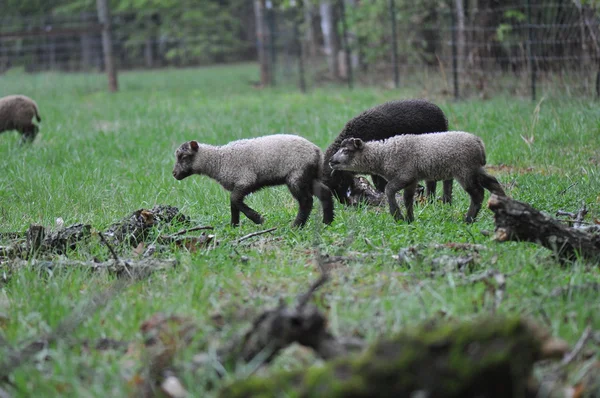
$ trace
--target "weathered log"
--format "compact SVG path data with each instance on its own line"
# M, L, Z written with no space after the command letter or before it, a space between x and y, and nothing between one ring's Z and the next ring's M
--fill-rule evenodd
M316 397L409 397L413 396L436 397L526 397L531 392L529 383L533 365L540 359L561 357L567 350L565 343L553 339L536 325L517 317L494 317L477 321L454 324L431 323L400 334L393 338L377 342L361 355L341 357L322 366L291 372L276 373L267 378L253 377L233 383L222 390L220 397L285 397L290 396L307 398Z
M525 241L537 243L553 251L560 261L573 260L579 257L594 261L600 261L600 235L587 232L577 228L572 228L564 225L559 221L543 214L526 203L503 197L492 195L488 202L488 207L494 214L496 226L495 237L499 242L510 241Z

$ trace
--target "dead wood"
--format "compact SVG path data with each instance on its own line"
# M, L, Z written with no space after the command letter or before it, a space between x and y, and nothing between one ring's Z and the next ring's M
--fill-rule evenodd
M196 227L185 229L183 229L173 234L172 236L177 236L185 234L191 232L201 230L205 230L209 229L212 230L215 228L211 226L196 226Z
M568 212L560 209L556 212L556 216L567 216L571 219L569 221L573 223L573 228L580 228L584 223L584 219L588 212L585 202L582 204L582 208L579 209L577 213Z
M561 261L574 260L579 257L596 262L600 260L600 234L591 234L576 228L572 228L565 226L559 221L543 214L526 203L520 202L509 198L492 195L488 202L488 206L494 213L496 226L495 237L499 242L510 241L525 241L537 243L551 250Z
M150 232L154 227L159 228L173 223L186 224L190 223L189 218L181 213L178 208L167 205L155 205L151 210L143 209L137 210L122 221L111 225L104 233L111 243L117 245L122 243L126 243L135 247L141 242L147 239Z
M75 267L78 267L92 271L104 271L115 274L119 276L127 275L137 278L145 276L154 271L171 269L177 265L177 260L173 259L161 259L145 258L143 259L133 260L129 259L116 261L113 259L103 262L82 261L74 260L58 260L54 261L40 260L15 260L10 263L13 268L26 267L41 268L51 270L51 271L63 268L67 269Z
M544 330L529 321L516 317L498 317L494 316L471 322L452 323L430 322L402 333L394 337L378 341L361 354L346 356L320 366L291 372L279 372L267 378L251 377L234 383L222 390L220 397L296 396L308 398L315 397L372 397L376 396L397 397L425 396L430 397L518 397L535 396L535 390L530 383L533 366L538 360L562 357L568 348L565 343L560 344Z
M248 235L243 236L236 240L236 244L237 242L238 244L245 240L249 239L253 237L265 234L271 232L275 231L278 228L274 227L269 229L268 229L251 233L247 234Z
M592 282L588 282L590 283L586 283L578 285L571 285L563 287L558 287L552 290L550 294L551 297L568 296L572 294L585 292L587 291L591 292L596 293L600 292L600 283Z
M318 289L328 281L329 277L319 256L317 260L322 274L309 288L305 293L298 295L296 306L289 306L282 300L277 308L265 311L255 318L249 330L239 339L217 351L217 355L220 362L232 366L240 360L247 363L259 358L259 366L270 362L284 349L294 342L313 349L318 356L326 360L345 355L358 350L364 347L364 343L360 341L339 339L332 335L327 328L327 318L314 306L307 303ZM201 356L198 361L200 365L209 360L208 356Z

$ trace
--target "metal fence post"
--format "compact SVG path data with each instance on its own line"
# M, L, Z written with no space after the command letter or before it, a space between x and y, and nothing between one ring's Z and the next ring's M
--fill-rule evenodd
M457 32L455 12L452 1L450 1L450 8L449 6L451 17L451 36L452 58L453 80L454 93L454 97L457 101L459 98L459 92L458 69L457 41Z
M527 11L528 33L528 42L527 49L528 57L529 71L531 79L531 92L532 100L535 101L536 99L536 70L533 57L533 49L532 51L533 39L532 23L531 12L531 4L530 0L527 0Z
M295 12L293 16L294 18L294 41L297 47L298 55L298 64L299 82L299 86L302 93L306 93L306 84L304 66L304 59L303 44L300 38L298 15Z
M389 0L389 8L391 24L392 38L392 60L394 76L394 87L399 89L399 72L398 59L397 36L396 17L395 4L395 0Z

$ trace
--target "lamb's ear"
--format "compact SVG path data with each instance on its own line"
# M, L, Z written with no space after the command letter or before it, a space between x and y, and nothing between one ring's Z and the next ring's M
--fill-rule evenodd
M190 148L194 151L198 151L199 147L199 145L197 141L193 140L194 141L190 141Z
M354 148L361 150L364 148L364 143L361 139L357 138L353 139Z

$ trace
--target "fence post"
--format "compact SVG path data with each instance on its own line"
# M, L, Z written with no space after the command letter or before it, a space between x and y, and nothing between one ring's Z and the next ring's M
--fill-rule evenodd
M255 0L254 3L255 18L256 24L256 34L258 55L260 67L261 84L264 88L269 85L271 81L270 73L271 73L267 50L266 46L269 39L267 29L265 25L264 10L264 0Z
M114 92L118 91L117 71L114 62L111 29L111 23L109 9L107 2L107 0L97 0L98 21L102 24L102 39L104 58L104 63L108 78L109 91Z
M533 53L532 49L533 41L532 20L531 15L531 4L530 0L527 0L527 11L528 33L528 42L527 49L528 57L529 71L531 79L531 92L532 100L535 101L536 99L536 69L533 58Z
M458 65L457 42L457 32L455 11L453 6L454 2L450 1L451 27L451 36L452 58L453 80L454 92L454 96L455 100L459 100L459 92L458 69Z
M299 82L299 86L302 93L306 93L306 84L304 68L304 56L302 40L300 39L298 15L294 13L294 40L297 47L298 55L298 64Z
M596 99L600 99L600 68L597 72L596 79Z
M266 12L267 22L269 34L269 39L268 43L269 47L269 53L270 75L270 83L273 87L276 82L275 76L276 72L276 47L275 43L276 39L276 20L275 11L273 3L271 0L266 0L266 6L267 10Z
M353 87L353 74L351 60L351 56L348 38L347 26L346 22L345 7L344 0L339 0L340 17L342 24L342 32L344 44L345 61L346 65L347 73L347 80L348 86L351 90Z
M395 5L395 0L389 0L389 8L391 25L392 37L391 44L392 42L392 60L394 76L394 86L396 89L399 88L399 70L398 59L397 36L396 16Z

